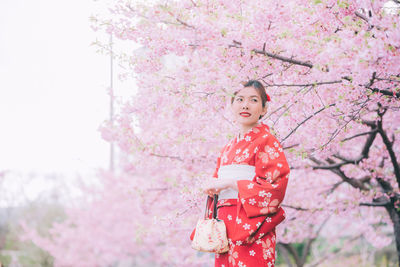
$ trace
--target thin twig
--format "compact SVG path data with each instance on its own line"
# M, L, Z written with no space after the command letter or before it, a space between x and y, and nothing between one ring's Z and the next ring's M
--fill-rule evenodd
M305 119L296 126L286 137L282 139L281 143L282 143L295 132L296 132L299 127L307 121L319 113L326 109L336 105L337 104L333 103L328 106L326 106L317 111Z
M309 61L306 62L297 60L292 58L286 57L261 50L253 49L252 51L258 54L262 54L272 58L280 60L284 62L292 63L292 64L304 66L309 68L313 68L313 64Z

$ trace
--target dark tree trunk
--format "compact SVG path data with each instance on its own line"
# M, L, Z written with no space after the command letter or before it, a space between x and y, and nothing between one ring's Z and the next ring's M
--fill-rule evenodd
M291 262L289 254L286 248L280 243L278 243L277 246L280 252L286 263L286 266L289 267L293 267L292 263Z
M387 204L386 209L388 212L390 217L393 224L394 233L396 246L399 264L400 266L400 215L399 213L393 205L388 205Z

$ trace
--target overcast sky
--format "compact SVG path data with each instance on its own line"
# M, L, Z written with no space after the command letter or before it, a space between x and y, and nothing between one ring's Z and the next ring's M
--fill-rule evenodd
M90 44L98 38L108 41L108 36L93 32L90 27L89 16L96 13L101 8L99 2L88 0L71 0L67 1L55 0L1 0L0 5L0 172L6 170L28 173L28 172L43 173L55 172L68 174L93 170L98 167L108 168L109 145L101 139L98 127L109 115L109 101L107 90L110 80L110 60L108 56L96 53L96 48ZM129 95L132 85L122 85L115 80L116 87L125 87L122 94ZM121 88L116 88L117 94L121 92Z
M88 17L96 11L96 2L92 1L10 0L1 0L0 5L0 121L1 125L0 138L0 169L22 170L31 171L69 170L84 167L81 165L96 166L107 165L108 155L108 144L101 140L97 129L103 120L108 118L108 96L106 90L109 84L109 57L95 53L96 49L89 45L100 35L90 30Z

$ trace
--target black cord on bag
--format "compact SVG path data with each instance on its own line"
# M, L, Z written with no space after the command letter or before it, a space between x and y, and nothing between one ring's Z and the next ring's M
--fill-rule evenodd
M206 220L209 216L209 208L208 210L209 202L213 200L214 200L213 211L212 213L213 219L217 219L217 209L218 195L216 194L215 193L212 199L210 196L207 197L207 199L205 213L204 217Z
M217 209L218 195L216 194L214 194L214 203L213 214L213 218L216 219L217 219Z

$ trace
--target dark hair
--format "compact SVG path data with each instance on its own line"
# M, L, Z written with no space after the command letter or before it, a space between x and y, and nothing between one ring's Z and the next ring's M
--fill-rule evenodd
M248 87L252 87L256 89L256 90L260 96L262 101L262 105L264 108L266 103L269 99L269 98L266 93L265 87L259 81L255 80L250 80L243 84L244 89L245 88ZM234 98L236 95L240 90L236 90L238 91L234 92L234 96L231 99L231 103L233 103L234 99Z
M269 101L269 97L266 92L265 88L262 84L262 83L256 80L250 80L246 82L243 85L244 88L248 87L252 87L257 91L261 98L262 102L262 105L263 109L266 105L266 102ZM234 99L237 94L240 90L237 90L231 99L231 104L233 104ZM263 118L262 117L261 115L259 119Z

